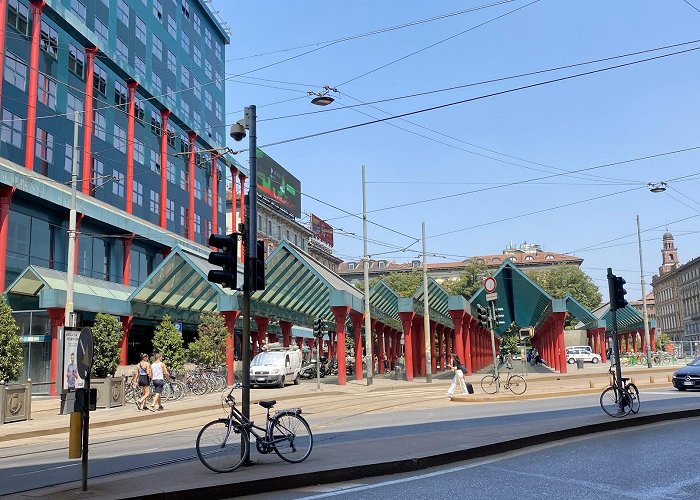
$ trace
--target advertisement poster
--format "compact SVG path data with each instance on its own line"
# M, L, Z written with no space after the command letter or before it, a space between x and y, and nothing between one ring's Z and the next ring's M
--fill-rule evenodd
M333 227L323 220L311 213L311 229L315 237L329 246L333 248Z
M84 387L84 381L79 377L76 357L78 341L80 334L80 329L73 330L66 328L64 331L64 359L63 388L71 390Z
M301 190L300 181L259 148L256 150L257 164L257 180L258 194L266 197L280 207L286 210L297 218L301 218Z

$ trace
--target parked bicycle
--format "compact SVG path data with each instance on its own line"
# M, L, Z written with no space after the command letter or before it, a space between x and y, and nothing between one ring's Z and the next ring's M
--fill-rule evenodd
M259 405L267 410L265 427L257 426L236 408L232 388L221 404L229 406L228 416L208 423L200 430L196 440L197 455L204 466L217 473L230 472L235 470L247 461L250 455L250 434L254 436L257 451L262 454L274 452L285 461L292 463L300 463L310 455L313 445L313 438L309 425L301 415L301 408L278 410L271 418L270 410L276 404L276 400L260 401Z
M638 388L625 377L621 378L622 388L617 382L616 375L615 364L611 364L609 370L612 377L612 384L603 390L600 397L600 403L601 407L605 413L613 417L620 418L633 413L638 413L640 409L640 400Z
M523 394L527 388L527 384L524 378L520 375L516 374L512 374L509 367L508 375L507 379L503 383L497 370L495 374L489 374L483 377L481 381L481 387L487 394L494 394L498 392L501 385L506 389L517 395Z

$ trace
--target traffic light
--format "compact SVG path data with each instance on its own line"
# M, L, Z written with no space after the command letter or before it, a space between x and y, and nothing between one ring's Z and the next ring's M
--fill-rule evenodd
M503 310L504 312L504 309L499 307L493 307L493 313L494 327L497 327L505 324Z
M208 281L219 284L223 287L233 289L237 289L238 233L232 233L228 235L211 234L209 240L209 245L220 250L209 253L208 260L209 263L222 267L222 270L210 270L208 273Z
M489 328L489 323L488 314L486 308L479 304L476 305L477 313L477 321L479 325L483 328Z
M319 337L323 336L323 329L324 325L322 319L317 319L314 321L313 328L313 334L315 337Z
M611 309L615 310L622 309L629 303L624 297L628 292L624 289L624 285L626 282L622 277L618 276L614 276L612 289L613 293L611 299Z
M265 245L263 240L256 240L256 258L252 264L253 280L253 286L251 287L251 291L265 290Z

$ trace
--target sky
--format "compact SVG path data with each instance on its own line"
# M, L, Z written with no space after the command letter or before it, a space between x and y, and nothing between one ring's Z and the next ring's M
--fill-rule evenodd
M361 168L365 165L369 256L403 262L414 260L422 253L421 226L425 221L428 262L458 261L475 255L498 254L510 243L538 243L547 251L572 254L584 259L582 267L607 297L606 267L627 280L628 300L641 298L640 267L636 217L640 218L643 263L647 292L661 262L661 238L667 227L673 234L681 263L697 257L700 240L700 138L698 85L700 78L700 0L484 0L424 2L400 0L337 2L211 0L232 31L226 54L227 123L237 121L245 105L256 104L258 146L301 181L303 223L312 212L335 227L335 254L344 260L358 261L363 255ZM312 105L307 91L321 92L327 84L336 102L324 108ZM667 182L664 193L650 193L648 183ZM372 124L356 125L435 107L439 108ZM247 153L236 158L247 166ZM229 147L243 147L229 139Z

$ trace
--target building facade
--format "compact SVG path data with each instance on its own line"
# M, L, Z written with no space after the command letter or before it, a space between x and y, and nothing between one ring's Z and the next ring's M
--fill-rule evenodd
M3 291L29 265L64 272L68 269L68 221L71 175L75 163L78 178L77 237L74 259L77 275L132 287L139 286L176 244L203 254L208 234L225 228L225 173L228 168L237 173L242 192L246 176L231 159L218 153L225 144L223 63L229 34L207 2L198 0L0 0L0 23L6 27L0 35L0 100L2 125L0 131L0 282ZM47 365L54 353L49 325L53 314L59 322L59 311L47 311L22 298L10 297L23 333L26 367L35 382L47 380ZM133 325L132 342L139 340L139 324ZM141 325L142 336L150 336L151 326ZM90 315L82 315L80 323L90 322ZM78 120L77 138L74 134L74 120ZM130 345L134 351L145 345ZM40 370L36 378L30 371Z
M447 281L457 278L467 264L471 261L486 265L488 267L497 268L506 261L511 261L524 271L543 270L555 265L572 265L581 266L583 259L574 256L545 251L537 244L525 243L516 246L511 243L499 254L474 256L462 261L437 263L428 263L428 275L439 282ZM377 277L398 272L409 272L422 269L422 264L420 260L414 260L408 263L398 263L387 260L370 260L369 277ZM351 283L356 283L363 280L363 261L351 261L342 263L339 267L338 273Z
M672 234L667 231L662 238L662 264L659 268L659 274L654 276L652 280L652 286L656 304L657 326L659 332L669 335L674 342L684 340L684 313L680 279L682 267L679 262L678 255Z

